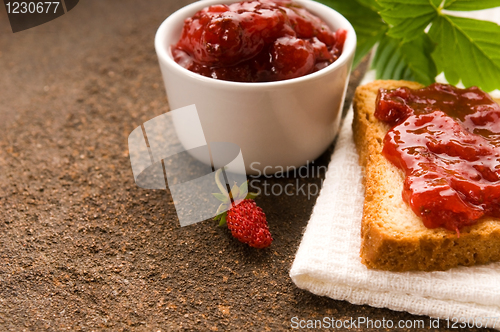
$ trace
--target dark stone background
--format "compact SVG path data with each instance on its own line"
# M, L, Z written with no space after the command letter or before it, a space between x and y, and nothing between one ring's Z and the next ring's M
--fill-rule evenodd
M309 200L303 196L263 196L256 199L267 215L274 242L269 250L254 250L234 240L226 229L216 227L216 222L208 221L184 228L179 227L171 199L167 192L142 190L134 184L127 149L127 137L134 127L169 110L153 45L154 34L159 25L169 14L190 1L85 0L64 16L36 28L13 34L8 23L4 7L0 9L0 330L25 331L94 330L107 329L115 331L226 330L258 331L290 329L292 316L302 319L321 319L326 316L342 319L363 316L373 319L424 319L428 324L428 318L366 306L358 306L313 295L294 286L288 274L316 197ZM315 166L327 165L332 148L315 162ZM349 98L362 73L363 69L353 73ZM300 184L320 184L322 176L300 180ZM270 184L296 182L294 178L267 180Z

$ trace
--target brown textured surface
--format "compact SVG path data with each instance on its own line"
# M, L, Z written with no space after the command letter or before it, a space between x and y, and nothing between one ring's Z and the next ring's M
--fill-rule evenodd
M27 31L12 34L7 22L4 7L0 5L0 219L0 331L58 331L62 330L161 331L194 330L277 331L290 329L290 318L319 319L325 316L346 319L363 316L372 319L421 319L428 323L428 318L318 297L295 287L288 275L292 262L315 200L300 196L262 196L257 201L266 213L275 240L270 250L253 250L232 239L226 229L217 228L215 222L207 221L180 229L169 195L164 191L148 191L135 187L127 154L127 137L131 130L145 121L168 110L167 103L153 45L154 34L161 21L170 13L189 1L141 0L82 0L75 9L57 20ZM320 184L321 178L299 179L299 185ZM317 160L315 165L327 165L331 150ZM295 178L273 179L268 184L296 182ZM354 72L353 78L358 80L361 72Z
M500 224L497 219L487 219L473 226L463 228L458 238L456 233L442 228L427 229L420 220L402 200L401 195L403 179L403 174L382 155L382 141L389 127L374 117L376 95L379 88L389 89L404 86L412 88L421 88L419 84L402 81L376 81L357 88L354 98L355 113L353 126L356 145L360 154L360 163L365 166L366 174L365 182L366 190L361 233L362 237L361 256L364 264L371 268L396 271L421 270L427 271L448 269L460 265L471 265L500 260Z

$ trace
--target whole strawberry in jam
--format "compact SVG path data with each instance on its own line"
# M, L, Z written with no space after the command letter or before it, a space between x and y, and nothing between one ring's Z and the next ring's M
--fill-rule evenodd
M222 202L217 212L215 220L219 220L219 226L227 225L232 235L241 242L245 243L252 247L262 249L270 246L273 240L270 233L265 215L261 208L257 206L254 200L256 194L252 193L248 193L247 182L243 183L240 187L234 185L229 194L227 192L220 180L221 169L216 172L216 182L221 192L212 194Z
M321 69L332 63L340 56L346 36L346 31L340 29L335 33L320 19L303 8L288 1L255 0L225 5L215 5L203 9L190 18L186 19L180 40L172 51L175 61L185 68L205 76L218 79L243 82L254 82L275 81L300 77Z

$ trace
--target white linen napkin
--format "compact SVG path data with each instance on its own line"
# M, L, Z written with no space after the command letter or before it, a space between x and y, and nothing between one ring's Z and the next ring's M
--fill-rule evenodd
M291 279L298 287L319 295L356 304L364 304L443 319L459 319L463 317L477 327L492 327L500 330L500 263L469 267L460 267L440 272L409 272L399 273L367 269L361 262L359 255L361 239L360 232L364 193L362 182L362 173L353 139L352 126L353 112L351 108L343 123L321 192L318 198L290 272ZM371 76L365 78L364 82L373 80Z

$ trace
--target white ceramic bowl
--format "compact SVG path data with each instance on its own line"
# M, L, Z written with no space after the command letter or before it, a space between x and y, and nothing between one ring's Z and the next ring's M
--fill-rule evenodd
M291 167L299 167L321 155L331 143L337 134L356 44L356 36L352 25L341 15L333 9L311 0L294 0L298 3L325 21L334 32L340 28L347 30L347 38L344 45L343 52L337 61L320 71L298 78L278 82L250 83L232 82L208 78L185 69L174 61L171 52L171 47L179 40L184 20L203 8L214 4L239 2L236 0L202 0L182 8L167 18L158 29L155 40L155 46L165 84L169 105L172 110L194 104L196 105L207 142L229 142L237 144L241 148L247 174L270 174Z

